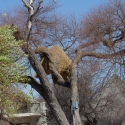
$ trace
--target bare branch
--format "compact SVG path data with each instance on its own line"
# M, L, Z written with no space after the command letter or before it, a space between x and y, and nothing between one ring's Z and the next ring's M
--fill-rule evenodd
M92 41L85 43L81 45L77 48L77 51L83 48L85 48L91 45L94 45L100 42L99 40L99 42L94 40L95 41Z
M22 1L27 8L30 8L30 4L25 1L27 0L22 0Z
M32 6L34 1L30 0L30 3L27 3L26 0L22 0L24 4L28 10L29 14L28 15L27 26L27 30L26 34L25 41L28 41L30 34L30 32L32 28L32 21L34 13L34 9L33 6Z
M38 3L38 6L35 12L34 13L35 16L42 7L41 4L43 1L44 0L40 0Z
M120 56L124 56L125 54L125 49L124 49L122 50L121 50L117 52L110 54L105 54L92 52L85 52L81 53L81 57L80 55L81 58L86 56L90 56L103 59L107 59Z
M28 29L26 33L26 36L25 41L28 41L30 34L30 32L32 28L32 20L33 18L38 12L41 8L41 4L43 1L44 0L40 0L37 8L35 12L34 11L34 7L33 6L34 0L30 0L29 4L28 2L27 4L26 0L22 0L24 4L28 10L29 13L27 23L27 29Z

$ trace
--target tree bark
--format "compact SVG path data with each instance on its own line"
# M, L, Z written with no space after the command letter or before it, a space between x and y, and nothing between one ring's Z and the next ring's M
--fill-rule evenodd
M71 108L71 112L73 120L73 125L82 125L81 116L80 118L79 111L79 100L78 85L77 86L78 82L77 77L78 79L77 74L77 65L79 60L79 56L80 56L79 52L77 52L76 56L72 62L71 67L71 86L72 92L71 103L72 101Z
M56 119L58 124L61 125L69 125L69 123L63 111L58 102L54 92L47 78L47 76L40 62L37 58L34 52L28 44L29 39L31 30L32 30L32 21L35 14L37 14L37 13L41 8L41 6L42 0L39 0L39 3L37 8L35 12L33 6L34 0L29 0L29 4L26 0L22 0L22 1L27 9L28 10L28 14L27 25L26 33L24 41L28 42L26 43L22 46L23 51L27 54L28 54L28 58L31 65L38 75L39 81L40 79L40 84L35 84L35 80L34 83L32 82L30 82L31 86L37 91L39 92L42 97L43 95L43 97L50 107L50 108L54 115Z
M26 54L27 53L29 56L29 60L32 66L38 75L40 82L40 84L37 83L37 85L34 79L34 82L32 79L31 81L33 82L30 82L30 85L42 96L50 107L50 108L54 115L56 119L58 124L61 125L69 125L69 123L62 109L59 104L54 92L47 78L47 76L42 66L41 67L41 63L38 60L35 54L31 48L30 47L29 45L28 48L24 50ZM27 47L26 44L25 47Z

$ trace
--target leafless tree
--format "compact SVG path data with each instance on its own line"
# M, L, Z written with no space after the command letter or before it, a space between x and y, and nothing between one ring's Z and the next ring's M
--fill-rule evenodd
M115 64L123 65L124 61L125 51L124 44L125 36L124 38L125 30L125 16L124 18L125 12L125 6L124 8L125 2L122 0L116 0L112 2L107 6L103 5L94 10L89 14L88 14L81 20L80 24L76 24L78 23L72 17L69 24L65 21L60 22L59 18L56 15L51 22L51 19L46 23L40 18L39 17L40 12L42 12L41 6L43 1L39 0L36 6L34 4L34 0L30 0L28 3L26 0L22 0L25 6L28 11L23 15L28 18L24 21L24 27L19 27L19 32L20 35L26 43L22 47L23 51L28 54L28 58L31 65L37 74L40 81L39 84L33 77L29 76L31 80L29 83L45 100L48 104L56 119L59 125L70 125L62 109L48 80L45 72L34 52L32 48L31 42L36 46L41 44L45 45L45 40L49 40L46 46L51 46L55 40L54 44L58 44L62 46L65 51L69 54L71 54L72 63L71 64L70 71L71 75L70 79L71 87L71 108L73 119L73 125L82 125L81 118L79 112L79 102L78 81L78 71L80 64L84 66L87 59L89 59L96 62L99 58L101 60L100 63L105 60L105 63L108 63L109 69L113 68L118 65ZM89 104L90 103L86 104L90 107ZM44 26L43 24L48 24ZM20 30L21 28L24 30ZM83 95L85 96L85 92ZM90 78L90 76L87 77ZM91 92L90 90L87 90Z

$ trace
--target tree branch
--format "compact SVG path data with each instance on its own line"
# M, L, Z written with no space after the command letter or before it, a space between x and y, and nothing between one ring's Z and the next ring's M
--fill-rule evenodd
M22 0L26 8L29 9L30 8L30 4L25 1L27 0Z
M114 57L125 56L125 49L121 50L117 52L115 52L111 54L107 54L92 52L88 52L80 51L80 50L76 52L76 57L75 57L73 62L72 60L72 64L73 66L76 62L76 65L80 60L81 59L86 56L88 56L102 59L109 59ZM72 67L72 66L71 65L71 67Z
M82 52L80 56L80 58L82 58L86 56L91 56L96 58L107 59L120 56L124 56L125 54L125 49L121 50L117 52L110 54L105 54L92 52Z
M33 87L38 93L39 91L39 89L38 90L37 88L38 87L38 89L41 85L42 88L41 84L33 77L31 76L24 76L20 77L23 78L18 81L21 83L26 84L27 83L31 85L31 86L35 86L36 85L37 86L35 89L35 87ZM71 86L70 82L66 82L62 83L58 82L55 84L61 85L61 86L70 88ZM34 85L33 85L33 84L34 84Z
M95 41L91 41L83 44L79 46L78 47L76 50L77 51L82 50L80 49L85 48L91 45L93 45L98 43L100 42L98 42L94 40Z
M38 6L35 12L34 13L35 16L41 8L42 10L41 2L42 4L43 0L41 0L38 2Z
M39 93L42 95L43 95L43 89L39 82L36 81L33 77L29 76L28 77L30 80L30 82L28 82L31 86L33 88Z

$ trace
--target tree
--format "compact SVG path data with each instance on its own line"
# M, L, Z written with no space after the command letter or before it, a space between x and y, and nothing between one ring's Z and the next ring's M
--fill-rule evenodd
M79 113L79 102L78 83L77 70L79 62L84 62L86 58L87 59L91 58L95 58L99 59L104 60L110 64L111 67L111 65L116 66L116 62L122 65L124 64L119 61L124 57L125 53L124 46L124 13L124 1L120 0L118 0L112 3L111 3L106 7L107 6L102 6L92 12L86 16L84 18L81 22L80 27L78 25L77 32L77 41L79 42L79 46L78 47L74 46L75 50L72 57L72 61L70 69L71 77L70 76L71 90L71 108L73 119L73 121L72 119L74 125L80 125L82 124L81 119ZM40 10L42 1L38 1L38 6L34 8L34 1L30 0L29 3L24 0L23 1L23 2L28 11L28 17L24 36L23 40L26 42L22 47L23 50L28 56L29 61L31 65L36 72L40 81L40 83L38 83L35 79L30 76L28 77L32 80L29 83L36 91L40 93L40 95L44 97L45 101L47 102L57 121L59 125L69 125L69 123L58 102L55 95L53 90L48 80L43 68L31 47L33 47L29 44L29 40L31 43L31 34L33 29L33 25L32 25L35 18L35 17ZM67 36L67 32L62 32L65 33ZM68 39L66 36L65 40ZM73 40L70 44L72 45ZM58 32L55 32L55 36L56 34ZM62 40L60 43L62 44ZM71 38L72 40L72 35Z
M21 61L22 57L24 62L25 60L25 56L24 52L20 49L20 46L24 43L21 41L16 41L16 40L12 35L14 31L15 33L15 28L11 28L9 25L5 25L0 27L0 108L1 112L0 113L1 115L5 114L7 115L11 115L16 112L20 105L23 104L23 101L29 100L25 98L27 97L23 97L22 94L22 93L13 92L17 89L14 90L11 84L12 83L18 83L21 79L21 81L25 80L22 78L22 76L27 67L25 66L24 68L24 63Z
M86 57L86 56L92 56L92 57L96 57L97 58L109 59L109 58L113 58L113 57L119 57L119 56L123 56L124 55L124 49L121 49L117 51L113 51L112 53L109 54L109 53L105 53L103 52L103 53L99 53L95 51L95 52L91 52L89 51L89 52L87 52L83 50L84 48L89 47L90 45L93 45L93 46L96 45L97 43L100 44L100 42L102 42L102 41L99 40L97 41L97 38L94 39L93 36L95 36L93 33L92 37L88 37L89 38L88 40L90 41L85 41L85 38L87 38L86 35L85 38L82 39L86 42L80 45L79 47L76 49L76 55L72 61L72 64L71 64L71 89L72 89L72 98L71 98L71 101L72 101L72 109L74 109L74 104L79 103L79 97L78 97L78 88L77 88L77 70L76 69L77 69L78 62L81 60L81 58ZM46 75L43 72L41 72L42 71L42 68L40 69L40 66L38 62L37 63L35 63L37 59L35 58L35 55L33 56L33 54L30 48L30 51L28 53L30 56L29 60L32 60L32 62L34 62L36 65L35 65L35 67L34 67L34 65L32 65L33 67L35 68L35 70L37 73L38 75L41 83L42 83L41 86L44 86L44 91L46 91L47 92L47 90L45 90L49 85L47 84L47 87L43 85L45 85L45 83L48 83L48 81L46 79L44 79L45 77L42 77ZM115 41L111 41L115 43L111 46L104 44L104 42L103 42L103 46L106 45L107 49L109 49L112 50L112 47L114 47L114 46L116 42L115 41L118 41L121 40L121 36L122 36L122 34L121 31L119 31L120 32L120 34L118 34L118 35L116 34L117 36L113 36L113 40L114 40L115 37ZM79 115L79 107L78 108L76 108L76 110L73 110L73 115L76 123L75 124L81 124L81 120ZM62 124L62 123L64 124L68 124L67 120L66 123L63 123L63 121L59 121L59 119L62 120L59 118L60 115L59 114L61 114L58 112L58 115L56 114L57 112L54 113L57 115L56 117L59 124ZM33 15L32 15L34 12L33 11L29 11L33 13L29 13L29 16L30 18L28 20L30 25L33 17ZM27 37L26 37L26 41L29 36L29 34L31 29L27 29ZM56 102L56 100L53 103L55 103L56 102L57 106L56 108L53 106L53 108L52 109L55 108L56 111L57 107L60 109L58 103ZM52 97L50 98L49 103L48 100L46 100L46 98L43 96L50 106L51 106L50 104ZM106 41L107 42L107 39L109 40L109 38L111 39L111 36L110 36L108 38L107 37L106 38L104 37L103 38L105 38L103 41ZM29 9L31 7L29 3L28 6L26 5L27 8ZM63 118L62 119L66 119L64 118L66 116L62 115ZM113 33L111 31L112 35L114 35L114 32ZM104 33L104 36L106 35L107 36L107 34ZM88 35L91 36L89 31L89 34ZM54 98L56 97L53 94ZM31 57L32 54L33 58ZM26 4L26 2L24 2ZM85 31L85 29L83 31ZM86 34L88 33L86 32ZM41 74L43 74L42 76ZM44 82L43 84L42 82ZM48 95L50 94L48 93ZM98 27L96 28L97 29ZM95 32L92 32L95 33ZM44 94L41 94L44 95Z

